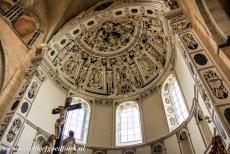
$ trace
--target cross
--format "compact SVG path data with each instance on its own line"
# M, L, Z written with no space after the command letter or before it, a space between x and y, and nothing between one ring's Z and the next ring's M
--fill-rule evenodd
M59 106L58 108L54 108L52 111L52 114L60 114L60 116L57 120L55 124L55 143L54 147L53 154L58 154L60 153L59 149L60 150L62 145L63 139L63 131L66 118L66 116L67 112L73 110L77 109L81 109L82 108L82 104L77 104L71 105L72 99L72 97L68 97L65 101L65 106Z

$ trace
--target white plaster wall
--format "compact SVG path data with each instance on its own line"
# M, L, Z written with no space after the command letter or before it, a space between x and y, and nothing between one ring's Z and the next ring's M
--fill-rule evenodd
M25 149L19 150L16 152L14 153L19 154L29 154L30 150L30 147L31 149L33 142L34 137L35 139L36 133L37 131L33 128L27 124L25 124L22 132L21 135L20 139L18 140L18 144L17 144L19 148L27 148Z
M204 115L205 116L206 115L210 115L206 106L202 98L200 93L198 93L198 102L200 106L200 108L201 108Z
M76 153L81 154L92 154L94 152L90 149L86 149L83 151L79 151Z
M177 50L176 52L175 71L177 78L184 95L186 101L189 108L189 110L192 106L194 95L194 88L195 82L192 76L182 55L180 51ZM202 139L201 134L194 118L194 116L189 123L188 126L188 128L194 149L197 154L199 154L204 153L205 147L204 143Z
M211 116L202 98L199 92L198 94L198 102L203 113L204 117L207 116L209 116L211 120L211 117ZM211 123L207 123L210 131L211 131L211 134L214 134L215 126L213 122L209 122Z
M176 135L174 135L164 140L164 142L166 149L166 153L169 154L180 154L181 153L180 150Z
M174 67L177 79L180 86L182 90L186 101L189 109L192 107L193 100L194 96L194 85L195 83L193 78L182 55L180 51L177 50L176 53L176 58Z
M156 92L151 95L151 96L146 98L142 100L142 107L143 111L142 113L143 117L144 131L145 138L145 142L151 141L161 137L167 134L168 132L168 128L163 105L161 97L160 91L156 91Z
M188 124L188 128L190 136L194 149L196 153L197 154L203 154L205 150L206 149L205 144L202 138L200 131L196 122L195 118L193 117Z
M146 147L141 147L136 149L136 154L151 154L151 146L144 146Z
M58 117L58 115L52 115L51 113L53 108L55 108L59 106L60 105L64 105L65 97L66 99L66 94L65 94L56 87L55 86L49 79L46 79L42 84L33 103L33 104L28 116L28 120L45 131L52 134L54 133L54 126L55 122Z
M107 154L122 154L122 151L120 150L111 150L107 151Z
M91 113L90 128L88 140L88 144L94 146L101 146L108 147L112 146L113 125L113 110L112 105L100 105L94 104L91 110L92 111Z

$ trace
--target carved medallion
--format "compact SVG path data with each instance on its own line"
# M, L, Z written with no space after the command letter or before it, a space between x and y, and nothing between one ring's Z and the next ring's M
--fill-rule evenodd
M20 102L20 100L16 100L13 104L11 108L11 111L15 110L18 106Z
M25 92L29 84L30 83L24 83L19 92L19 96L22 96Z
M33 99L37 92L38 88L38 83L37 82L33 82L28 92L28 98Z
M195 54L194 57L195 62L200 65L206 65L208 60L204 54L198 53L199 54Z
M10 129L7 135L7 140L8 142L12 142L16 137L17 133L20 128L22 124L22 122L20 118L16 118L16 120L15 118Z
M28 111L29 105L27 102L24 102L21 107L21 111L22 113L26 113Z
M187 33L189 34L186 34L182 35L182 39L184 42L187 48L188 48L192 50L193 50L197 49L199 44L198 43L193 36L194 35Z
M219 75L215 72L211 70L206 70L208 71L205 71L203 75L208 84L209 88L211 89L212 93L216 98L221 99L226 99L228 96L228 92L226 88L223 84L223 82Z
M6 116L4 120L1 122L0 129L0 138L1 138L6 130L7 127L10 122L10 121L12 117L10 116Z

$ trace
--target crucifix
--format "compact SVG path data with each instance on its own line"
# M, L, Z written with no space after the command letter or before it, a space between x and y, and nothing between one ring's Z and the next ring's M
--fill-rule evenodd
M55 124L55 143L54 147L53 154L58 154L60 153L59 149L60 150L63 143L62 144L63 140L63 131L66 118L67 112L73 110L77 109L81 109L82 108L81 104L77 104L71 105L72 99L72 97L68 97L65 102L65 106L59 106L58 108L54 108L52 111L52 114L60 114L60 116L57 120Z

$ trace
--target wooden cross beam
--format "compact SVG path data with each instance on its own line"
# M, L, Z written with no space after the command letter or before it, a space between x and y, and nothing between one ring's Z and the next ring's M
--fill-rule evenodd
M60 116L57 120L55 124L55 144L53 152L53 154L58 154L61 152L59 151L63 143L63 131L66 118L66 115L68 111L71 111L76 109L80 109L82 108L82 104L77 104L71 105L72 101L72 97L68 97L65 102L65 106L59 106L58 108L54 108L52 111L52 114L60 114Z

